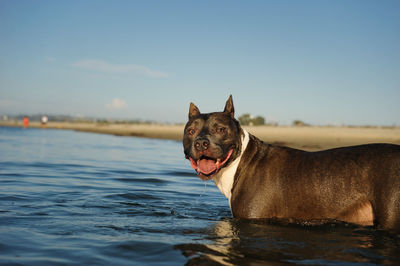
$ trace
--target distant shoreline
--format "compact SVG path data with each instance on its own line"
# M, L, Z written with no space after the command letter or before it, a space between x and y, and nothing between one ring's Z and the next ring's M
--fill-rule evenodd
M103 134L107 134L119 136L126 136L141 137L174 140L181 140L183 133L183 126L181 125L146 124L101 123L81 122L49 122L45 128L50 129L60 129ZM0 121L0 126L19 127L23 127L23 122L7 121ZM42 123L34 121L30 123L28 128L42 128Z
M338 147L371 143L391 143L400 145L400 127L316 127L310 126L304 127L282 126L246 126L245 129L265 142L313 151ZM92 123L68 122L49 122L45 127L49 129L62 129L121 136L129 136L182 141L184 125L143 124ZM17 127L23 127L22 122L8 121L0 121L0 126ZM31 122L28 128L41 128L42 126L40 122Z

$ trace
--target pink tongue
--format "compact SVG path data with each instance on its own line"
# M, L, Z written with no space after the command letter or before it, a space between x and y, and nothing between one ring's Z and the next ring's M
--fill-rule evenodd
M203 159L199 161L197 167L198 165L198 170L202 173L206 174L207 175L211 173L217 169L217 168L214 161L212 160Z

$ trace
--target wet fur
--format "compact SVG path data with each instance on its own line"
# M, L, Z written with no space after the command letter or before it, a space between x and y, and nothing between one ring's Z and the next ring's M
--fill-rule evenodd
M330 218L363 225L369 225L376 224L384 228L400 229L400 146L387 144L374 144L340 148L316 152L309 152L283 147L265 144L252 135L250 141L237 170L232 191L232 212L235 217L252 218L266 218L270 217L285 218L293 218L303 220Z

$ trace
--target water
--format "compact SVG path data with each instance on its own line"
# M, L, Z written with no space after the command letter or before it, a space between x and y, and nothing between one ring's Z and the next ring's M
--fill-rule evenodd
M231 218L228 203L212 182L204 183L194 175L189 163L184 159L181 142L156 140L75 132L71 131L11 128L0 128L0 264L37 265L206 265L230 264L239 265L264 264L353 265L400 264L400 238L380 231L343 224L331 224L320 226L287 225L271 221L245 221Z

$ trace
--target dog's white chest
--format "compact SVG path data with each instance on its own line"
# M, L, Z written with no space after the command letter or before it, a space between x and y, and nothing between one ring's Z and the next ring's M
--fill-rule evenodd
M231 196L234 179L235 174L241 158L246 148L249 141L249 135L247 131L243 130L244 134L244 138L242 140L241 154L228 166L220 170L220 171L213 179L217 187L218 187L222 194L224 194L228 199L230 207L231 207Z

